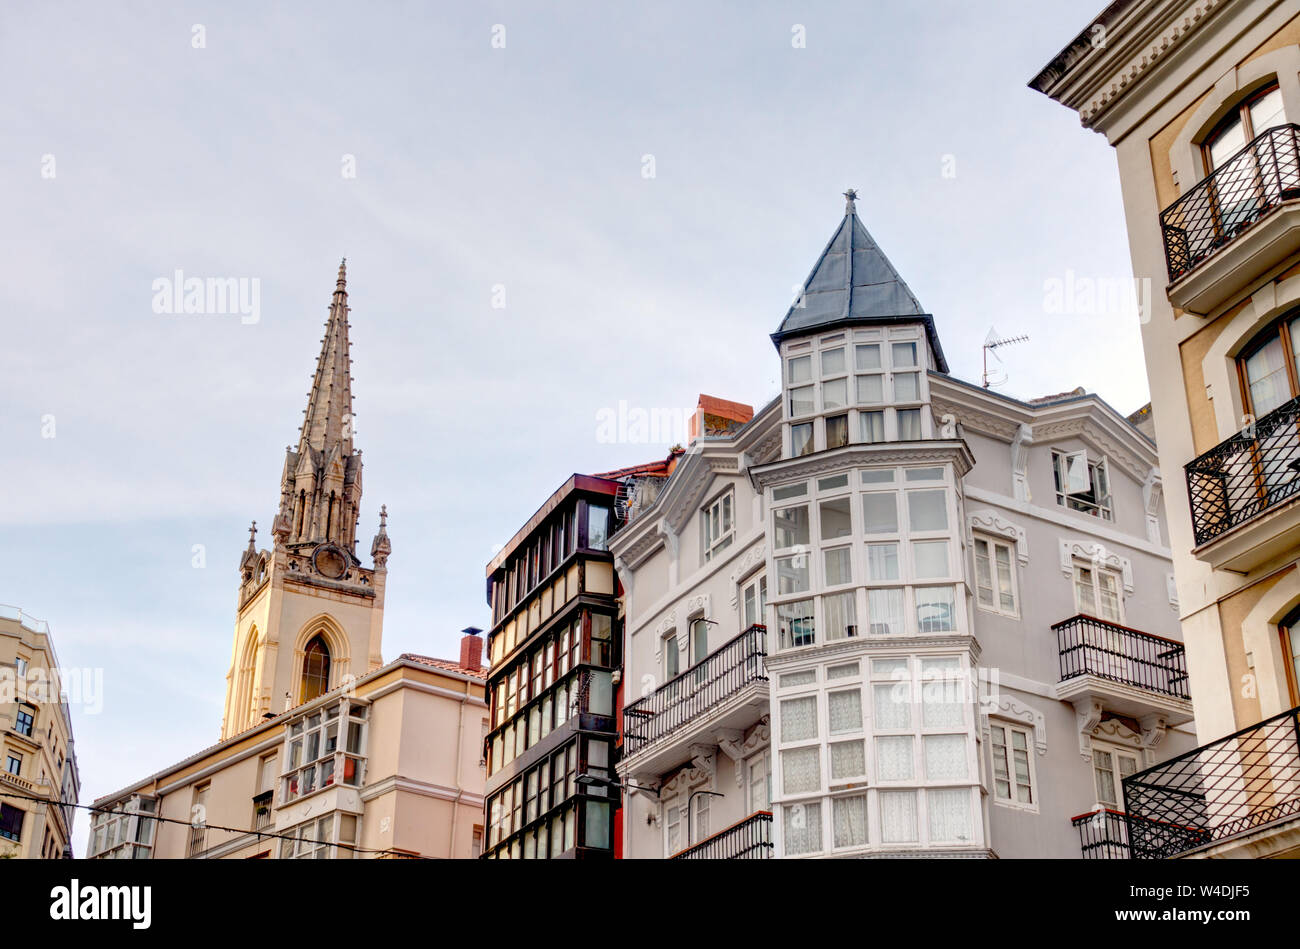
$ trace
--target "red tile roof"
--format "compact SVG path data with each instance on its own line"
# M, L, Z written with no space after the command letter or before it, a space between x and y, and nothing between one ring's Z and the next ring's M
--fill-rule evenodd
M462 665L458 662L408 653L402 653L399 658L419 663L447 671L455 672L475 678L486 680L487 672L486 668L473 669Z

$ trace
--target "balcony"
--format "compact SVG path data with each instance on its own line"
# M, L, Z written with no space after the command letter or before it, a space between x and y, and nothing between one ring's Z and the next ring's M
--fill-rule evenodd
M1129 823L1128 832L1132 855L1136 860L1178 857L1196 851L1198 856L1274 856L1300 847L1300 707L1123 779Z
M1126 859L1130 857L1128 842L1126 818L1123 812L1107 809L1100 809L1072 818L1071 825L1079 829L1082 859Z
M1246 572L1278 553L1300 544L1300 505L1293 503L1300 494L1300 397L1282 405L1185 466L1197 557L1217 568Z
M1057 689L1059 698L1079 706L1095 702L1108 711L1139 719L1159 719L1167 726L1191 721L1192 717L1184 648L1182 643L1080 614L1052 626L1058 640L1060 679Z
M1300 126L1286 125L1266 130L1161 212L1160 219L1170 283L1168 293L1172 305L1196 314L1210 314L1240 288L1300 248Z
M624 762L639 756L638 770L664 770L679 762L661 757L680 747L682 761L690 757L682 741L706 729L736 728L753 723L767 706L767 678L764 667L766 652L766 626L754 625L649 695L624 708Z
M774 846L772 839L772 813L765 811L760 811L688 848L674 855L669 859L767 859L772 857Z

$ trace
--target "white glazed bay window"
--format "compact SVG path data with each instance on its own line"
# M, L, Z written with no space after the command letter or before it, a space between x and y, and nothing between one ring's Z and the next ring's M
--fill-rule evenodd
M359 787L363 784L365 744L368 706L355 699L342 699L323 708L317 709L290 724L286 730L281 801L287 803L336 784Z
M359 816L351 814L336 812L297 825L284 832L286 836L281 839L279 855L281 859L348 859L354 856L354 847L358 842Z
M956 522L956 493L950 467L931 465L901 468L858 469L771 489L771 520L776 628L774 649L783 650L856 638L954 633L964 630L964 598L957 593L960 574L958 542L953 527Z
M881 851L973 846L982 842L974 735L974 704L968 664L958 655L899 655L834 661L777 675L774 732L778 752L774 771L781 852L783 856L832 855L866 849Z
M782 347L785 364L785 416L790 425L789 458L855 443L869 444L886 441L912 441L929 437L927 370L930 366L923 326L915 324L885 328L861 328L787 343Z

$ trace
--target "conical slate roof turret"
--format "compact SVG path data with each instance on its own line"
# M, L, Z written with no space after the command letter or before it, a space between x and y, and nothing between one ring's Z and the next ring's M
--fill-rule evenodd
M843 217L805 282L799 297L791 306L772 338L779 345L782 338L855 321L892 321L918 319L926 323L928 332L933 336L932 320L862 223L856 212L857 191L850 189L845 193L846 205Z

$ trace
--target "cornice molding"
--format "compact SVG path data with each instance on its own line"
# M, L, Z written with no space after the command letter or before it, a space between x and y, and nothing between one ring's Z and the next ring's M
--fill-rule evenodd
M925 463L929 462L954 463L958 477L964 476L973 467L974 458L965 442L958 440L926 440L910 442L888 442L869 445L857 444L790 459L785 459L749 469L751 480L759 488L844 469L873 465Z

